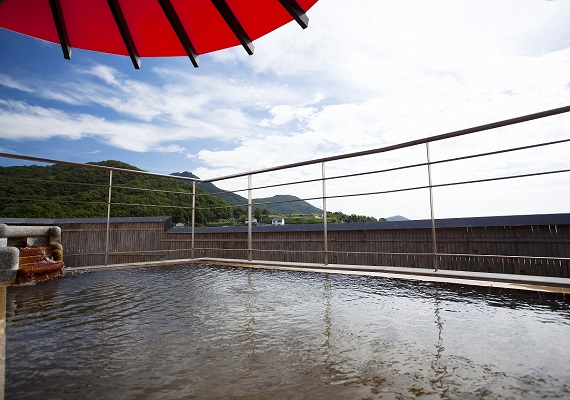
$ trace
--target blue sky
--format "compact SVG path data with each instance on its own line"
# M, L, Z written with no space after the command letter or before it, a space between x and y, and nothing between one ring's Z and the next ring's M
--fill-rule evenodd
M111 159L120 160L152 172L165 174L187 170L206 178L389 145L570 104L570 2L560 0L450 1L394 1L360 0L349 3L333 0L320 0L308 13L310 25L305 31L293 22L256 41L255 55L249 57L241 47L200 56L200 67L195 69L186 57L142 59L142 70L134 70L129 58L73 49L72 60L64 60L59 46L0 29L0 151L83 163ZM496 187L482 187L476 191L489 193L486 200L467 201L474 195L459 188L442 190L436 208L440 217L527 213L568 212L566 202L553 200L568 196L569 174L562 174L548 184L555 192L520 193L526 183L498 196ZM557 118L491 134L478 141L467 139L433 147L435 159L490 144L497 148L569 137L570 116ZM391 198L387 200L369 199L332 202L329 209L380 216L400 214L413 218L429 218L423 199L419 207L413 199ZM436 170L438 180L469 178L492 167L502 174L526 169L520 159L496 159L482 167L458 166ZM331 164L329 174L354 171L385 160ZM550 162L544 168L565 168L567 148L542 157ZM425 180L425 171L393 179L413 183ZM514 206L496 199L506 195L529 200ZM292 172L287 179L318 175L318 169ZM421 152L389 156L406 160L423 157ZM311 197L317 188L308 188L292 194ZM226 188L244 188L243 182L226 182ZM22 163L0 158L0 166ZM271 175L266 180L286 179ZM369 189L370 182L359 183Z

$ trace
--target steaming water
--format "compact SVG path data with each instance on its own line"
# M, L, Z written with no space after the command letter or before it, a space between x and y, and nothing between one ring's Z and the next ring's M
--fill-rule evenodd
M511 399L570 398L570 301L559 295L403 281L372 277L200 266L172 266L85 273L35 285L7 288L6 397L17 399L346 399L408 399Z

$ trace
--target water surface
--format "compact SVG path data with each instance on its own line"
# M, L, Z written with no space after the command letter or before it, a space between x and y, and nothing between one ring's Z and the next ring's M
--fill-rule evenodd
M7 288L6 397L17 399L296 399L411 399L511 399L570 398L570 302L562 295L395 280L374 277L190 265L157 267L84 273L34 285Z

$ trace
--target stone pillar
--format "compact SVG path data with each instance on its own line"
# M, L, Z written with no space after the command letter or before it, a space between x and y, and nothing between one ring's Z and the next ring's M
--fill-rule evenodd
M0 224L0 285L3 283L10 283L14 282L17 273L19 262L19 249L16 247L7 246L8 240L8 226L5 224Z

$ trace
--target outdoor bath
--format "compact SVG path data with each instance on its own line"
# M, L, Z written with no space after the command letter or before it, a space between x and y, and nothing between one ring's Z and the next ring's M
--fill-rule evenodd
M6 302L6 398L115 399L229 398L284 399L397 399L418 398L441 399L524 399L569 397L570 305L566 295L382 278L373 276L334 274L203 265L174 265L77 273L39 284L7 287Z

